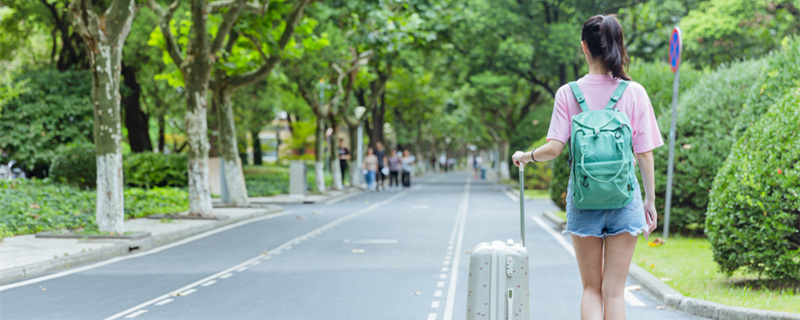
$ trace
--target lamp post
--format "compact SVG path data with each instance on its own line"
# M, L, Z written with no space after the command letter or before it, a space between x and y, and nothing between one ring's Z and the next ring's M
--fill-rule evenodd
M353 172L359 172L354 176L358 176L358 185L362 185L363 178L363 174L361 174L361 170L358 169L363 162L363 132L362 117L366 111L366 107L362 106L356 107L354 112L356 118L358 122L358 129L357 136L358 134L357 145L357 164L358 168L353 168Z

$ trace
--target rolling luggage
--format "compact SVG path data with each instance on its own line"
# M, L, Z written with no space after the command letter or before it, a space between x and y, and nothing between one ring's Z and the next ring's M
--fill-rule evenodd
M467 305L467 320L474 320L529 320L529 264L528 253L525 247L523 166L520 166L520 215L522 243L514 243L512 239L506 242L496 241L477 244L471 253L470 260Z

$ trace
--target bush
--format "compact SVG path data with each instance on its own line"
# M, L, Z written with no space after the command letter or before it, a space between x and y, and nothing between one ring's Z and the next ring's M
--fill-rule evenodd
M96 153L95 146L90 144L65 145L59 149L50 166L50 178L56 181L77 185L86 188L94 188L96 184Z
M534 189L541 190L548 189L551 183L552 177L552 169L548 162L539 162L535 163L528 163L524 172L525 188L528 189ZM543 134L541 139L522 150L524 152L530 151L535 147L540 147L546 143L546 138ZM511 163L510 173L511 173L512 180L517 181L518 175L519 173L518 168Z
M125 184L134 187L139 187L148 189L154 187L186 187L188 184L188 160L186 154L169 154L146 152L144 153L135 153L127 155L123 157L124 175Z
M84 190L72 185L55 183L48 179L42 180L0 180L0 216L0 237L56 230L96 229L95 216L96 192L92 190ZM132 188L124 190L125 218L137 218L152 214L181 212L188 210L188 194L184 189L170 188L156 188L149 190Z
M285 194L289 192L289 172L288 168L280 168L265 166L248 166L243 169L247 192L249 197L270 196L280 194ZM310 184L313 186L313 179Z
M557 204L562 210L566 210L566 197L570 174L570 168L568 164L569 154L569 149L565 145L564 152L555 159L550 162L550 165L552 169L552 178L549 190L551 200Z
M59 146L74 142L89 142L93 134L93 127L91 93L91 79L89 73L84 70L68 70L62 72L49 68L23 70L13 81L17 83L27 82L26 88L19 88L23 92L3 105L0 124L0 148L7 153L8 157L0 156L0 162L4 163L11 159L15 160L37 176L44 176Z
M736 140L732 133L745 102L754 85L754 81L766 66L766 60L740 62L729 67L723 67L705 76L681 96L676 125L675 159L670 227L678 231L701 231L704 225L709 193L714 178ZM659 211L664 211L668 158L668 138L671 119L671 111L661 113L657 120L666 146L654 150L656 205Z
M706 224L706 233L712 245L714 259L725 273L730 274L742 267L770 278L800 280L800 181L800 149L796 146L800 138L800 88L797 92L787 95L747 131L734 148L717 175L713 186Z

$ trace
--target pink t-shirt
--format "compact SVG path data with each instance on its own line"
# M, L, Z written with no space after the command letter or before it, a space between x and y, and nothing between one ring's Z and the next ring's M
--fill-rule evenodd
M631 82L617 103L615 107L626 114L630 120L632 128L632 142L634 153L643 153L654 149L664 144L658 126L650 100L644 88L639 83ZM547 136L547 140L556 140L566 143L571 134L571 120L573 116L581 113L581 109L569 85L564 85L556 92L554 107L549 130ZM621 80L616 79L611 76L605 75L587 74L576 82L583 93L589 110L599 110L604 109Z

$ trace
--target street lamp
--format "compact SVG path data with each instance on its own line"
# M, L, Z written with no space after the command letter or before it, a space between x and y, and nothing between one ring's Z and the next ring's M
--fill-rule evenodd
M363 144L363 136L362 117L366 111L366 107L362 106L357 106L354 111L355 116L358 122L357 153L357 160L356 167L351 172L359 172L354 176L357 176L358 185L362 185L363 174L361 174L361 170L356 169L362 164Z

